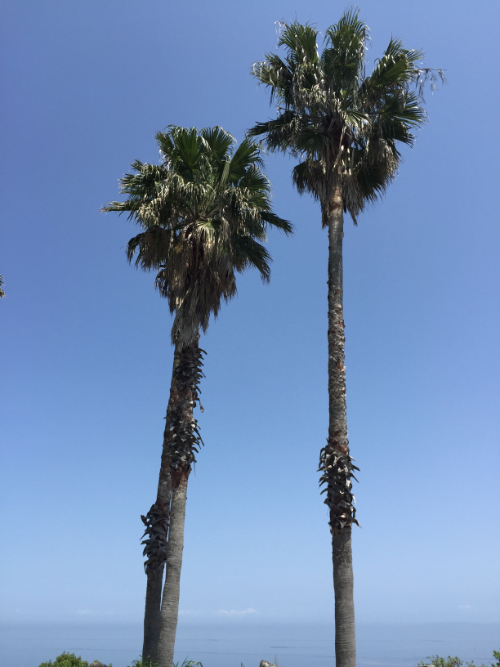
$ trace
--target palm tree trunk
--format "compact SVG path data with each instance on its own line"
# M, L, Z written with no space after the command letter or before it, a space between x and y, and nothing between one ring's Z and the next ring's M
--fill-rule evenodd
M161 597L163 584L163 577L165 564L162 564L156 568L147 572L147 583L144 622L144 636L142 657L144 662L149 659L154 664L157 648L160 624Z
M335 600L335 637L336 667L356 667L356 657L351 538L351 529L354 518L351 489L352 467L347 434L345 365L345 344L343 310L343 270L342 266L343 214L342 185L339 178L327 210L329 240L328 283L328 381L329 403L329 429L327 445L321 455L320 466L324 473L323 480L327 482L327 504L330 510L330 526L332 537L333 577Z
M160 629L160 618L164 570L167 565L165 553L165 560L151 562L151 566L146 565L147 583L144 622L143 660L151 659L153 663L155 662ZM171 497L171 483L170 468L162 454L156 502L151 508L149 514L153 513L157 507L163 513L167 521L169 520ZM173 411L176 404L177 389L176 385L175 370L179 362L181 350L176 346L174 356L170 393L166 416L164 435L163 451L166 443L172 422Z
M160 471L160 475L157 498L148 515L159 514L165 525L162 536L164 544L162 546L163 555L155 561L150 557L146 566L147 583L144 622L144 637L142 657L144 661L150 659L154 664L158 642L160 626L161 596L162 596L163 576L166 564L166 541L170 508L171 490L171 483L169 469L162 465Z
M173 659L178 616L184 533L187 486L189 474L201 441L196 420L193 417L193 409L199 400L198 391L199 380L203 375L201 369L203 352L198 345L199 335L179 352L179 360L175 368L171 400L172 422L165 434L162 458L162 466L168 466L171 478L172 494L168 543L168 563L163 591L160 619L160 629L156 657L158 667L171 667Z
M180 581L184 540L185 515L189 469L184 468L176 471L172 476L173 481L168 553L168 565L164 587L161 611L161 624L157 652L157 661L158 667L171 667L173 661L178 614L180 591Z
M355 616L353 594L353 578L351 536L352 526L346 526L340 533L332 535L333 574L335 598L335 643L336 663L337 667L356 667Z

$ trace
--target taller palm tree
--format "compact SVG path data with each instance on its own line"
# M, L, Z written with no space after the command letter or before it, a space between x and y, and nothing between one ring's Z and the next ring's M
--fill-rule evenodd
M125 212L141 226L143 231L129 241L127 249L128 259L143 269L157 271L155 286L168 301L170 310L175 316L172 331L172 341L175 347L173 372L164 435L157 498L144 520L146 527L147 585L143 658L151 657L160 667L170 667L172 663L177 622L181 572L187 483L201 440L193 409L198 402L203 351L198 346L200 330L206 331L211 314L217 317L222 301L227 301L236 294L236 273L255 266L265 283L270 277L270 257L263 244L268 226L291 233L291 225L273 213L270 201L270 183L261 170L263 164L259 147L247 138L235 149L235 139L221 128L197 130L171 126L166 133L156 134L162 157L160 166L133 162L133 173L122 178L121 189L127 197L126 202L113 202L103 210ZM161 587L165 562L166 575L162 600Z
M413 145L413 131L423 123L425 116L421 104L421 86L426 77L434 77L433 71L418 66L422 53L405 49L400 41L392 39L370 75L365 74L365 46L369 30L352 9L326 31L323 51L319 54L316 29L299 23L284 26L277 46L285 48L285 58L270 53L253 67L254 76L271 90L271 99L277 102L277 118L255 125L248 134L253 137L264 135L267 146L271 151L289 152L301 160L293 169L292 178L299 193L309 192L320 204L323 228L327 226L329 241L328 282L328 367L329 423L327 443L320 453L320 482L325 488L332 542L334 589L335 593L336 667L356 667L351 536L352 524L357 523L352 490L353 470L357 470L350 455L347 431L344 350L343 285L342 259L343 213L349 211L355 223L366 204L381 195L395 176L401 157L397 147L398 143Z

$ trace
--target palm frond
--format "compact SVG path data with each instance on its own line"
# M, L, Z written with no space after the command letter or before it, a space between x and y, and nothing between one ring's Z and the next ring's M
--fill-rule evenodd
M312 63L316 63L319 59L317 41L317 30L308 24L303 25L297 22L295 22L290 25L286 26L279 39L278 46L286 46L288 54L288 60L296 66L302 67Z
M261 210L260 213L260 217L262 221L270 225L274 228L278 229L282 231L287 235L293 234L293 225L288 221L281 218L271 211Z
M251 266L255 268L259 271L261 278L263 282L269 282L270 278L270 264L271 258L266 248L261 244L257 242L249 235L242 235L236 237L234 241L234 252L235 262L239 270L243 270Z
M233 179L238 179L244 176L246 172L249 168L262 168L264 164L260 147L255 143L246 138L239 145L232 156L230 161L231 163L230 171Z
M200 131L200 135L206 140L208 146L215 156L222 162L226 161L231 154L235 143L235 138L229 133L219 126L216 126L212 128L204 128Z
M340 97L347 97L354 87L358 87L364 61L364 49L368 28L359 18L359 12L350 8L342 17L338 23L327 29L325 36L325 48L322 55L322 66L328 81L328 87Z

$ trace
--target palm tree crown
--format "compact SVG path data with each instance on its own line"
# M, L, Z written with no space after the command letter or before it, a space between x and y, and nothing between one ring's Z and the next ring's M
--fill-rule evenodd
M250 136L266 135L266 144L270 150L289 151L303 160L293 169L293 180L299 192L309 192L322 203L324 226L327 218L326 207L331 198L335 182L341 179L343 191L343 208L352 215L354 222L367 201L373 201L383 192L395 175L400 159L397 143L412 145L414 141L413 131L425 121L425 114L419 102L423 83L428 76L434 81L435 72L418 66L423 54L419 51L405 49L400 40L392 39L370 76L365 76L365 51L368 29L354 10L348 10L338 23L326 30L323 53L318 52L317 30L310 26L297 23L285 25L278 44L286 49L285 59L275 54L268 54L265 61L256 63L253 68L254 77L271 89L271 100L277 103L277 118L254 126L249 132Z
M130 262L137 252L135 263L142 268L157 270L155 285L162 296L167 298L171 312L176 314L172 332L172 341L187 345L201 328L206 331L211 313L216 317L222 301L230 299L236 292L235 274L253 266L258 269L264 281L269 281L270 257L263 244L268 224L289 233L292 229L290 224L273 213L270 200L270 183L261 170L262 158L259 146L246 138L236 149L234 138L220 127L201 129L170 126L167 133L158 132L156 138L160 149L161 161L159 165L144 164L138 160L132 163L133 171L121 180L121 191L129 197L125 202L112 202L102 210L125 212L144 229L128 242L127 253Z

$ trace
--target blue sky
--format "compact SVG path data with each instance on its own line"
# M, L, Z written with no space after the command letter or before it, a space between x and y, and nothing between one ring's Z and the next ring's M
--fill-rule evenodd
M133 159L157 161L154 133L170 124L199 127L221 125L239 140L254 122L272 117L267 94L249 74L251 64L276 48L275 20L309 21L322 30L338 20L345 5L320 1L255 0L251 3L149 0L4 1L2 5L2 220L0 261L7 297L0 302L2 570L0 620L141 620L145 587L140 544L141 518L154 500L172 357L168 308L153 289L154 277L127 266L124 245L136 230L126 219L99 213L100 206L118 197L118 181ZM426 52L426 64L444 69L449 83L427 99L429 119L385 199L362 215L357 228L345 221L345 301L348 413L351 449L361 471L355 491L361 528L353 534L357 618L362 622L500 621L499 538L499 228L495 189L498 179L498 133L494 130L499 103L496 41L500 10L494 2L365 1L360 15L371 28L370 63L383 51L391 34ZM317 204L292 190L289 157L268 156L265 168L273 183L275 211L296 225L293 239L271 233L268 246L274 260L269 287L251 272L240 277L238 297L212 323L202 345L207 352L200 421L205 445L189 485L181 602L181 622L334 621L328 514L318 491L317 461L327 433L326 354L326 240Z

